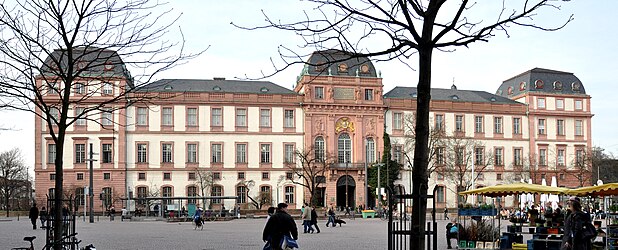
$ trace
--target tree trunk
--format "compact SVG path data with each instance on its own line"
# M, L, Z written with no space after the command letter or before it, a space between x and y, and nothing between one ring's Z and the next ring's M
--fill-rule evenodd
M58 127L58 135L56 145L55 173L56 174L55 178L54 201L54 219L53 223L54 231L54 242L58 242L62 239L63 227L64 227L62 219L62 210L63 206L62 202L63 194L63 157L65 133L65 129ZM53 248L57 250L60 250L62 246L60 245L54 245Z
M6 201L5 205L6 213L6 217L9 217L9 197L8 192L5 192L5 201Z
M417 115L415 131L417 136L415 142L413 177L413 191L412 189L413 201L412 228L411 229L412 235L411 239L412 249L425 249L425 244L424 237L426 217L427 201L426 197L428 188L428 178L427 174L429 151L428 145L429 135L429 113L431 94L430 96L431 82L431 67L432 47L421 47L419 50L419 80L417 88Z

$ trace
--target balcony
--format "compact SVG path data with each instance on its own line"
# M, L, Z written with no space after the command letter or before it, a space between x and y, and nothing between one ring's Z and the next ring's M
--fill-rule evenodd
M365 167L365 163L332 163L327 166L331 169L344 170L347 168L349 170L354 170L363 169L363 171ZM370 168L370 164L366 166Z

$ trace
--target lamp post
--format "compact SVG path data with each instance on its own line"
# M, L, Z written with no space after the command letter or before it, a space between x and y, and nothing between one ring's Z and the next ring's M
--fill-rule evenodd
M346 156L345 174L346 182L345 196L346 198L345 204L346 206L346 210L349 206L349 198L348 189L349 191L348 181L349 179L347 169L348 171L349 158L348 160Z
M88 191L89 199L89 223L94 223L94 218L93 214L94 208L93 210L94 205L93 182L93 162L98 160L95 160L93 156L97 154L93 152L93 143L89 143L89 159L86 160L89 161L89 193Z

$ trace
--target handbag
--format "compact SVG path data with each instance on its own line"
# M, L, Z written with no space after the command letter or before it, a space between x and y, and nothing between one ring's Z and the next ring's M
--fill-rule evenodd
M298 248L298 245L296 240L287 235L284 235L281 242L281 248L285 250L288 249Z
M595 227L589 222L585 222L587 223L584 223L581 233L581 235L582 239L586 240L590 240L596 237L597 236L597 232Z

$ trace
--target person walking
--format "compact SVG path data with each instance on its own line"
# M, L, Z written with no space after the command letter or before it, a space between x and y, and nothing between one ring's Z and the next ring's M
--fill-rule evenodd
M320 230L317 223L317 217L318 217L314 204L314 206L311 207L311 215L310 226L315 226L315 227L317 231L316 233L320 233ZM311 229L312 231L310 232L313 232L313 229Z
M329 227L329 223L330 225L332 222L332 226L335 227L335 213L333 207L331 206L328 211L327 213L328 217L328 220L326 224L326 227Z
M36 204L35 205L34 203L29 212L29 217L31 221L33 228L33 230L36 230L37 228L37 220L39 216L39 211Z
M302 210L301 218L303 221L303 233L309 233L313 231L312 227L311 226L311 206L310 208L306 202L304 205L304 207Z
M590 240L584 239L582 235L584 224L590 222L590 216L587 214L582 212L581 204L579 198L575 197L571 197L568 202L568 208L570 212L566 218L564 223L564 232L562 240L562 245L561 249L566 250L588 250L592 249L592 245Z
M460 226L456 221L456 219L452 219L446 226L446 233L447 247L448 249L452 249L451 243L451 239L458 239L458 235L460 227Z
M448 213L448 209L445 205L444 212L444 218L445 220L449 220Z
M41 226L44 230L45 226L45 223L47 219L48 213L47 215L47 211L45 207L42 207L40 211L39 216L41 222Z
M115 211L116 213L115 209L116 208L112 205L109 210L110 220L110 221L114 221Z
M286 236L290 237L295 240L298 240L298 230L293 218L288 214L288 205L285 203L278 203L276 212L269 219L266 224L264 228L262 237L263 241L270 245L271 249L276 250L282 250L281 245L282 239Z

